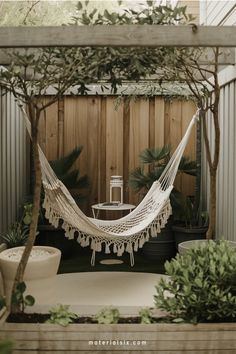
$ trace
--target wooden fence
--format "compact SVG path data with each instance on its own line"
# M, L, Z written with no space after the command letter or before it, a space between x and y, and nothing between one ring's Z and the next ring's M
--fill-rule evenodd
M137 204L139 197L128 188L128 180L130 171L140 165L139 153L146 148L160 147L164 144L170 144L174 150L184 133L195 110L194 102L187 101L167 101L160 97L147 99L142 98L132 101L128 105L123 102L115 109L115 97L96 96L74 97L67 96L59 102L48 108L40 123L40 143L49 160L55 159L66 154L78 145L83 145L83 150L77 164L82 174L88 174L90 181L90 186L88 195L87 212L91 211L92 204L109 200L109 183L111 175L122 175L125 183L124 202ZM194 188L194 178L187 176L179 176L176 183L187 194L193 194ZM195 158L195 132L193 132L186 150L186 155Z

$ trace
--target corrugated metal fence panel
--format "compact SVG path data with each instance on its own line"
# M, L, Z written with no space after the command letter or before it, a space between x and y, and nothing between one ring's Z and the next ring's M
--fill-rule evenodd
M220 97L219 116L220 124L221 139L220 146L220 157L217 178L217 212L216 235L218 237L223 237L226 239L236 241L236 219L235 215L236 209L236 186L235 182L236 178L236 143L235 139L236 135L236 81L232 81L232 82L222 87ZM205 156L203 153L202 184L203 205L209 210L209 194L210 190L209 177L209 172ZM214 140L213 130L214 132L213 122L210 116L208 116L208 129L211 146L213 148Z
M17 220L20 206L26 193L26 189L27 180L26 175L27 165L26 142L26 134L23 121L20 110L11 94L3 95L0 87L0 232L4 232L8 228L10 224Z

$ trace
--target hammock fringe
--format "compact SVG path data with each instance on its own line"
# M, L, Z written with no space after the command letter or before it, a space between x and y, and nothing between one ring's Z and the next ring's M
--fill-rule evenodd
M124 240L116 236L105 239L105 237L100 237L95 236L82 232L78 229L73 227L64 220L60 226L65 232L65 236L69 239L75 239L75 235L78 235L77 241L82 247L86 247L90 246L93 252L92 253L91 264L94 265L96 252L101 252L103 243L105 246L105 253L110 255L111 251L110 247L113 246L113 253L117 254L118 257L121 257L125 251L130 254L131 266L134 262L133 252L137 252L139 248L142 248L145 242L146 242L152 237L158 237L158 235L165 226L172 211L170 202L168 201L162 211L153 222L149 225L148 229L142 231L128 237ZM53 226L57 228L60 223L60 217L54 209L54 205L49 198L46 193L43 205L45 209L45 216Z

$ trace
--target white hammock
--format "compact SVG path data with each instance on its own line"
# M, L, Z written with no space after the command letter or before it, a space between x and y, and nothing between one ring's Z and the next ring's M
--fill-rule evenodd
M43 205L46 211L45 216L53 226L58 227L61 219L63 222L61 226L65 231L65 236L72 240L77 234L77 241L84 247L89 246L93 250L90 264L95 265L95 256L96 252L101 252L103 244L105 247L105 253L110 253L112 248L113 252L120 256L126 251L130 254L130 262L132 267L134 264L134 257L133 252L143 247L144 243L149 240L150 236L155 237L165 225L171 213L171 207L169 197L173 187L173 183L177 173L179 164L190 135L193 126L198 117L199 109L192 118L185 134L168 163L159 180L154 182L152 186L142 201L133 211L126 216L120 219L106 221L87 217L80 209L63 183L56 176L40 147L39 152L42 174L42 180L45 193L45 197ZM29 134L31 134L31 125L29 120L25 111L23 111L26 123Z

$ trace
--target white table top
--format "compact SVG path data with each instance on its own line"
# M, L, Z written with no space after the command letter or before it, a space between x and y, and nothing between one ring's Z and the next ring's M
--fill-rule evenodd
M103 203L99 203L99 204L92 205L93 210L94 209L101 210L131 210L135 208L137 206L130 204L121 203L117 205L104 205Z

